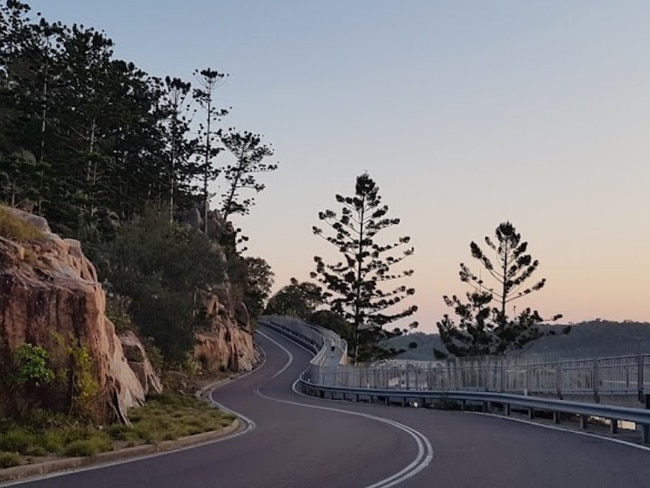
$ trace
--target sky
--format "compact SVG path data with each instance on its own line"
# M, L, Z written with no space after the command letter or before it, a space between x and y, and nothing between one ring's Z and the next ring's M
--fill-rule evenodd
M410 235L416 253L403 263L416 274L404 283L414 287L419 330L431 333L447 309L441 296L467 292L457 275L461 261L478 273L479 267L469 252L470 241L482 242L503 221L512 221L539 265L535 277L547 279L546 288L521 300L517 307L531 306L545 316L562 313L564 323L595 319L650 321L650 3L646 0L490 0L325 0L190 0L183 2L167 0L27 0L35 11L41 11L47 19L96 27L116 41L115 56L131 61L152 75L191 78L195 68L210 67L231 75L215 95L224 107L233 107L223 126L256 132L273 146L280 169L261 178L268 188L257 196L252 214L236 221L250 238L248 255L265 257L276 274L275 292L292 277L308 281L315 254L336 261L332 246L311 233L321 210L337 208L334 194L353 195L356 176L368 171L393 216L401 219L395 235Z

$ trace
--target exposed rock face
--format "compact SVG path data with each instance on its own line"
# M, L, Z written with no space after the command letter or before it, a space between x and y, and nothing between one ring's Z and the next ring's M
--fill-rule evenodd
M259 356L252 339L249 313L244 303L234 300L230 284L227 282L216 287L204 298L210 325L208 329L197 334L194 357L198 367L209 373L226 370L235 371L250 371L259 360ZM235 233L232 224L224 219L218 211L209 209L207 227L210 240L220 243L219 247L222 251L222 257L225 263L226 258L222 246L234 245ZM202 205L178 214L176 218L183 224L199 230L203 229L203 213L204 209Z
M86 349L91 357L93 378L97 380L100 392L96 402L96 417L101 418L118 417L127 422L127 408L143 404L147 391L161 391L161 385L135 336L117 337L114 326L105 316L105 293L98 282L94 265L84 256L79 241L61 238L51 232L46 220L15 209L8 209L19 219L33 224L43 231L43 239L21 244L0 237L0 348L8 356L25 342L42 347L49 352L55 370L64 371L69 367L69 355L65 348L72 346ZM49 395L47 400L64 404L44 405L49 408L65 409L66 394ZM64 393L69 386L61 384L57 386ZM125 347L132 360L125 358ZM135 350L139 351L137 358L133 355ZM0 396L9 394L0 390Z
M240 302L233 302L229 284L219 286L205 298L207 313L211 325L209 329L197 334L197 340L194 350L194 357L201 369L208 373L227 370L234 371L250 371L259 360L258 353L254 346L251 333L249 316L244 304Z

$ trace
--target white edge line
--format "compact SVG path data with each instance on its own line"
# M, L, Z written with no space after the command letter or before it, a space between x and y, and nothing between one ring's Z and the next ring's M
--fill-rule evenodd
M646 451L650 451L650 446L644 446L620 439L603 436L597 434L569 429L568 429L553 425L549 425L538 423L532 421L505 416L497 414L493 414L484 412L468 412L470 413L495 418L521 423L529 425L572 434L585 436L605 441L624 445Z
M418 431L408 426L392 420L364 413L323 406L308 404L274 398L261 393L258 387L254 392L261 397L273 401L302 407L335 412L355 416L363 417L372 420L390 425L410 435L415 441L418 449L418 453L415 459L408 465L398 472L365 488L389 488L398 484L414 476L427 467L431 462L433 458L433 448L428 438ZM257 331L290 356L292 362L294 356L282 345L273 339ZM297 391L296 385L301 380L297 379L292 386L292 390L297 394L309 398L314 398ZM290 365L288 364L280 371L284 371ZM298 345L308 350L299 344Z
M650 446L645 446L619 439L607 437L592 433L573 430L560 427L537 423L523 419L519 419L501 415L482 412L466 412L470 414L475 414L512 421L563 432L595 438L605 441L619 444L646 451L650 451ZM310 398L314 398L297 391L295 390L297 394ZM295 344L309 352L311 352L299 343ZM336 402L340 400L332 400Z

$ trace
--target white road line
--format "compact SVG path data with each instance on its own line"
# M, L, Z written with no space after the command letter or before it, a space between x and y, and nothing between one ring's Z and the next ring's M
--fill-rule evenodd
M615 443L650 452L650 446L646 446L623 440L599 435L594 433L578 431L570 429L566 429L559 426L542 424L531 421L497 414L493 414L482 412L468 412L468 414L477 414L521 423L558 431L594 438L609 442ZM294 391L300 395L310 398L314 398L297 391L294 387ZM296 345L311 353L310 351L300 344L296 343ZM340 400L331 400L335 402Z
M417 446L418 452L414 460L407 466L398 472L365 488L390 488L414 476L428 466L431 462L433 458L433 449L429 440L420 432L408 426L392 420L368 414L335 408L315 405L274 398L260 392L259 388L255 388L255 393L259 396L268 400L291 405L320 410L330 411L365 418L386 424L403 431L413 438ZM281 344L258 330L259 333L286 353L290 358L290 362L284 366L281 372L287 369L290 364L293 360L293 354ZM299 380L296 380L292 386L293 391L299 395L307 396L297 391L296 386Z
M527 420L510 417L497 414L493 414L484 412L469 412L471 413L521 423L548 429L572 434L585 436L609 442L620 444L642 450L646 451L650 451L650 446L646 446L623 440L609 437L607 437L592 433L563 428L559 426L542 424Z
M287 353L289 357L287 363L271 377L274 379L281 375L292 363L294 358L290 351L284 348L275 341L269 337L269 336L258 330L257 333L264 337L268 340L274 343L283 349L285 353Z

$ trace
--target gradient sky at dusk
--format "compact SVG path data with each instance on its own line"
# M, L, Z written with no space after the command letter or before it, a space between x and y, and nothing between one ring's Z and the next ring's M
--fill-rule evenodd
M36 0L27 2L49 19L101 28L116 42L116 54L154 75L190 77L195 68L212 67L231 75L216 94L222 105L234 108L223 124L262 133L274 147L281 169L263 179L267 185L251 215L237 221L250 238L250 254L265 257L276 273L276 290L292 277L307 279L315 254L331 255L329 245L311 234L320 210L335 208L334 194L353 194L355 176L368 170L394 216L403 219L397 232L410 236L417 252L409 259L421 331L432 332L445 310L441 295L464 292L457 275L460 261L475 266L469 252L470 240L482 241L501 221L510 220L527 240L531 254L541 262L537 276L547 278L547 288L521 302L545 314L564 313L564 322L594 319L650 321L650 3L646 0L492 0L390 0L265 1L261 0L111 0Z

